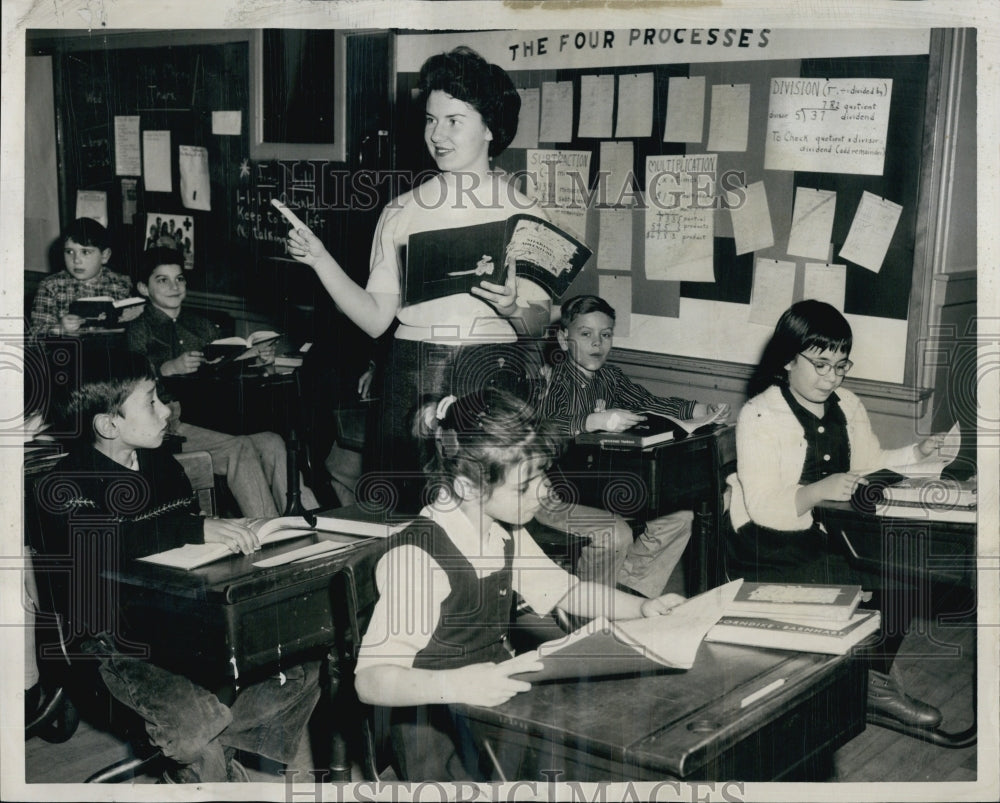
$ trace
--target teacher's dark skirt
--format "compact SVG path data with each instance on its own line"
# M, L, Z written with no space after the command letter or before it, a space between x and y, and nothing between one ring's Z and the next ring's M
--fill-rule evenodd
M536 405L540 391L540 355L534 343L526 342L466 344L459 345L394 339L380 377L380 412L371 417L366 440L365 471L357 487L358 501L406 514L415 513L428 501L424 470L433 455L433 440L419 437L415 431L417 412L426 403L436 403L446 395L462 396L487 387L504 389Z

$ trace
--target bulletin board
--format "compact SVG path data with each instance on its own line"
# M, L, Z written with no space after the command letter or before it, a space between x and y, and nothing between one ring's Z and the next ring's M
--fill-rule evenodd
M652 123L647 136L607 137L603 141L632 143L634 188L638 198L646 187L646 157L709 154L711 91L718 86L750 85L745 149L717 152L717 178L733 171L742 175L744 186L764 182L774 245L738 254L728 206L718 183L711 258L712 281L667 281L647 278L644 261L646 210L632 206L631 258L627 267L598 269L600 205L587 207L585 238L596 253L566 295L597 292L615 279L629 279L629 295L617 299L620 312L616 340L620 345L680 356L754 363L774 323L747 326L758 259L792 262L790 301L803 298L806 263L845 264L842 310L863 338L875 332L898 376L891 378L882 365L870 367L871 378L901 381L913 269L929 67L927 40L909 51L884 54L875 31L869 44L859 43L857 33L821 32L827 42L798 38L798 32L748 31L748 48L684 48L656 33L650 47L638 50L646 37L628 31L604 32L584 54L573 48L574 32L538 31L532 44L524 31L497 43L471 35L426 35L424 41L406 43L397 80L397 106L415 124L420 113L413 98L420 58L466 43L506 69L518 89L541 89L546 82L566 82L572 85L572 137L556 142L537 141L537 148L591 153L587 188L596 189L601 140L578 136L582 117L592 112L581 103L584 76L615 76L615 118L622 76L652 73ZM765 167L772 79L858 79L860 92L874 78L891 87L882 172L877 175ZM840 256L863 193L898 205L902 209L877 273ZM836 207L825 260L787 254L796 194L802 188L836 192ZM671 78L704 77L706 88L701 142L663 142ZM419 140L408 144L400 137L399 167L429 166ZM528 149L513 147L496 159L497 166L515 174L526 170ZM735 343L743 349L728 353L720 343ZM703 328L706 318L718 318L719 326Z

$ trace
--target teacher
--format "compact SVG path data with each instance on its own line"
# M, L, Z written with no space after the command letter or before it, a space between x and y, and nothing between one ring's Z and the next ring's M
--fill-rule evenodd
M381 420L368 451L369 470L393 472L397 490L405 486L404 503L416 502L412 494L422 462L413 432L413 416L422 398L450 393L460 394L487 384L510 384L524 350L511 349L519 334L540 336L549 322L552 302L543 287L517 276L511 263L505 285L483 281L469 292L407 305L403 302L402 287L406 241L412 233L500 221L522 212L545 217L537 205L514 187L508 174L491 168L491 159L504 151L516 132L521 99L505 71L465 46L431 57L421 66L417 87L425 107L424 143L441 172L391 201L380 215L371 252L369 280L364 288L353 281L307 227L289 232L288 251L294 258L312 267L332 299L354 323L373 338L381 335L399 319L386 365L381 366Z

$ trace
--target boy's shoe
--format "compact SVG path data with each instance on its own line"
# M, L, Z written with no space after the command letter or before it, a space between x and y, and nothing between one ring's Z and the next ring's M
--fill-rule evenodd
M936 707L908 696L902 688L897 679L880 672L869 670L867 699L869 712L878 714L898 721L904 724L924 728L935 728L942 719L941 713Z

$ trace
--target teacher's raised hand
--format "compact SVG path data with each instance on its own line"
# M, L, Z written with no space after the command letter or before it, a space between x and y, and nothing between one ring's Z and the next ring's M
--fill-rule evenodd
M313 267L328 253L322 242L309 228L303 227L290 230L286 241L288 253L296 260Z

